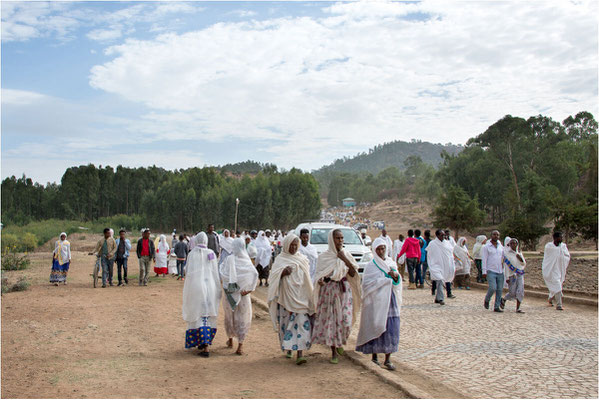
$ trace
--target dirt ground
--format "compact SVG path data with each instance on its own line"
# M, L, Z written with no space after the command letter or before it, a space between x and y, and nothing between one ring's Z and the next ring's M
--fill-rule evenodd
M211 357L206 360L197 356L197 350L185 350L184 345L185 322L181 319L181 300L183 283L171 277L153 278L147 287L137 287L138 266L136 256L132 256L129 272L130 286L92 289L91 272L95 257L85 255L99 235L74 235L71 239L73 258L66 286L55 287L48 283L51 260L51 252L41 251L31 254L32 264L27 270L4 273L11 281L24 274L33 283L29 291L3 294L2 299L2 398L346 398L391 398L406 397L403 393L384 383L372 373L352 364L348 358L341 358L339 366L328 363L328 349L317 345L308 352L308 363L299 367L283 356L278 346L278 340L266 313L255 307L253 325L245 345L246 355L238 356L225 346L226 339L221 315Z

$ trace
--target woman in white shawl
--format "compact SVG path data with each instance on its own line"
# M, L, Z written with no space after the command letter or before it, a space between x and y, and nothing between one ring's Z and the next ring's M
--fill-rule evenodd
M443 291L446 282L450 282L453 280L455 272L455 267L452 247L448 241L444 240L444 231L439 229L435 232L436 238L429 243L427 247L427 256L431 280L436 282L436 294L435 303L442 305L444 305L444 296Z
M250 293L255 290L258 279L258 274L249 257L245 249L245 241L240 238L232 240L231 253L219 267L220 275L222 283L224 289L223 306L225 314L225 331L228 338L226 347L233 348L233 338L237 337L239 343L235 354L243 355L242 346L245 338L250 328L252 320L252 309Z
M309 261L304 255L299 252L300 240L295 234L291 233L286 236L282 244L282 250L273 263L270 279L270 284L268 292L268 302L274 329L278 332L281 348L288 358L292 358L292 351L297 351L296 364L300 365L307 361L302 352L311 348L311 338L312 324L310 316L314 314L313 291Z
M482 249L487 239L486 235L479 235L476 237L476 241L473 247L472 257L474 258L475 263L477 271L477 282L482 283L486 282L486 278L483 278L482 271Z
M470 282L471 258L467 246L467 241L465 237L460 237L454 247L453 251L455 267L455 282L458 289L463 289L470 290L469 284Z
M156 277L160 275L166 276L168 272L167 261L168 256L170 253L170 249L168 244L166 240L166 236L161 234L158 245L156 248L156 264L154 268L154 272L156 273Z
M400 308L402 301L402 279L396 268L396 264L391 257L387 257L386 250L387 242L380 237L373 242L372 247L374 249L373 260L366 265L362 278L362 308L356 350L365 354L372 354L372 360L375 364L380 365L377 353L385 353L384 366L391 371L397 369L390 361L390 354L398 351L400 332Z
M262 286L263 284L262 280L265 280L265 285L268 286L269 267L272 255L272 247L270 241L266 236L264 231L259 231L257 239L255 241L255 245L257 250L256 263L256 268L259 274L259 285Z
M341 230L335 229L329 232L328 239L328 250L322 253L318 259L314 281L320 286L314 290L314 303L316 307L316 316L312 336L312 343L330 346L332 351L331 363L338 364L337 354L342 355L344 351L342 346L346 344L361 303L361 292L360 277L358 273L358 266L351 254L343 248L343 234Z
M221 250L219 257L219 267L221 266L229 255L233 254L233 238L232 238L229 230L225 229L220 237L219 243Z
M186 278L183 290L183 298L182 315L187 324L185 347L189 348L198 347L200 351L199 355L203 357L209 357L208 347L212 342L217 330L217 320L221 294L220 278L215 253L207 247L208 240L205 232L200 232L194 239L195 247L188 255L186 267Z
M562 232L554 232L553 237L553 241L546 244L544 251L544 256L542 264L542 271L544 280L549 291L549 305L553 307L553 300L555 299L557 303L557 310L563 310L562 303L562 285L565 280L567 268L570 260L570 255L568 250L566 244L562 243Z
M501 299L500 307L504 309L506 301L516 299L516 313L524 313L520 307L523 300L524 292L524 270L526 266L526 262L523 255L519 250L518 245L518 240L514 238L506 237L504 243L504 256L503 261L506 278L508 282L508 292L507 296Z
M64 231L59 235L59 239L55 243L55 248L53 254L53 262L49 281L56 286L61 282L66 285L67 276L70 264L71 258L70 242L66 241L67 235Z

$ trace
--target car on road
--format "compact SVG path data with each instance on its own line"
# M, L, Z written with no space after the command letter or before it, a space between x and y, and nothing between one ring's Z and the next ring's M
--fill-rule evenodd
M301 229L307 228L310 232L310 243L315 246L319 255L328 249L328 236L330 231L334 229L340 229L344 236L344 248L350 252L359 267L358 272L361 274L368 263L374 258L371 250L363 241L359 233L350 227L335 224L318 222L311 222L309 223L300 223L295 229L295 234L299 237Z

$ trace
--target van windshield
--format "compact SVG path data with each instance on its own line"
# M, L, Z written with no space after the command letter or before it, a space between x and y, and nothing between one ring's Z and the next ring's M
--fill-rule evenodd
M311 244L328 244L328 235L332 228L313 228L311 232L311 236L310 241ZM345 228L341 228L344 238L344 244L355 245L362 245L361 239L355 231L351 229Z

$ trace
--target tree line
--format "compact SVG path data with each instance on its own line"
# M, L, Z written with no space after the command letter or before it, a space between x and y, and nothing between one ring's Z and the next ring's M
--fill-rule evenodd
M280 172L275 165L263 165L257 174L232 174L232 165L223 170L211 167L170 171L154 166L146 168L106 167L89 165L68 168L63 175L60 184L49 183L44 186L26 177L17 178L13 176L2 181L2 223L23 225L30 222L53 218L86 221L95 221L117 215L136 216L137 223L157 229L173 229L196 231L205 228L209 222L219 227L234 227L236 197L240 199L238 225L245 228L271 226L289 228L304 220L317 218L320 210L320 200L317 181L309 174L296 169Z

